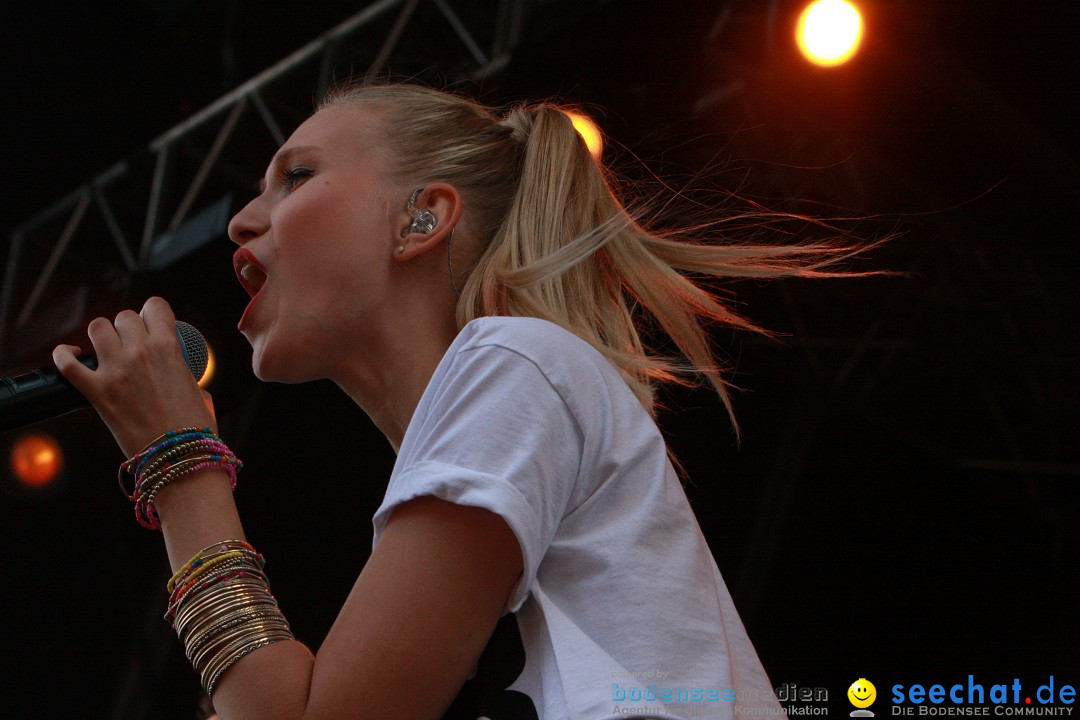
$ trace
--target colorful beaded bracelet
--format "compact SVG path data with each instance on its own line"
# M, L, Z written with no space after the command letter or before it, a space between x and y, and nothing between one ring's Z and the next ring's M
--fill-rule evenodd
M118 473L118 482L124 496L135 504L135 516L138 523L149 529L161 529L160 521L154 501L157 494L171 482L204 469L221 468L229 475L231 487L235 489L238 471L242 468L242 463L209 427L185 427L168 431L149 443L144 449L121 464ZM133 490L129 493L124 481L125 473L135 478Z

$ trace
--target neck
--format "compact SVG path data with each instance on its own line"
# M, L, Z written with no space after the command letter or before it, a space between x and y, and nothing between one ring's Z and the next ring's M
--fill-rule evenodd
M456 325L451 318L449 322L434 323L428 329L403 324L385 335L377 351L368 350L355 356L332 377L337 385L357 403L385 436L397 454L417 405L435 370L457 333Z

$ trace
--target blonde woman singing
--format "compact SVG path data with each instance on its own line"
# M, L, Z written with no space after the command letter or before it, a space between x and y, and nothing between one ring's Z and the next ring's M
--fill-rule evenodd
M615 717L716 718L781 712L684 493L655 420L655 387L693 372L708 379L730 411L727 387L708 344L704 322L755 329L690 278L829 275L827 247L690 242L648 230L623 208L615 181L591 155L560 106L521 106L502 114L460 97L411 85L353 87L333 94L281 147L266 170L262 192L234 217L229 228L238 280L252 297L238 325L253 348L253 371L262 380L295 383L330 377L368 414L398 455L376 516L374 550L317 655L295 639L270 592L262 557L246 539L230 489L240 463L217 434L213 413L181 359L170 306L159 297L87 328L100 365L94 372L75 361L76 347L59 346L53 358L64 375L93 402L128 458L122 472L145 525L161 528L175 575L169 585L169 618L223 720L308 720L456 718L602 720ZM312 456L309 475L294 480L333 500L336 484L357 482L350 467L330 467ZM680 353L678 361L650 354L638 326L643 319L666 334Z

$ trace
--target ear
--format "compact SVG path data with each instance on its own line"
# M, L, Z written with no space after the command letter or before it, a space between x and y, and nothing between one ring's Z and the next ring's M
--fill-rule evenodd
M449 238L452 231L459 221L463 209L461 195L455 187L447 183L434 182L424 186L414 202L415 210L431 212L435 219L435 225L431 232L424 233L412 230L414 218L406 208L409 197L403 197L401 201L401 210L394 216L399 219L396 225L398 235L394 240L393 257L400 261L407 261L438 248Z

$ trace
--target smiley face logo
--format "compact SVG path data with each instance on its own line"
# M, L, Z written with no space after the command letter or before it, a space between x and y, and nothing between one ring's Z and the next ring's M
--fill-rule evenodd
M876 698L876 688L872 683L864 678L860 678L849 687L847 694L850 702L857 708L866 708L873 704Z

